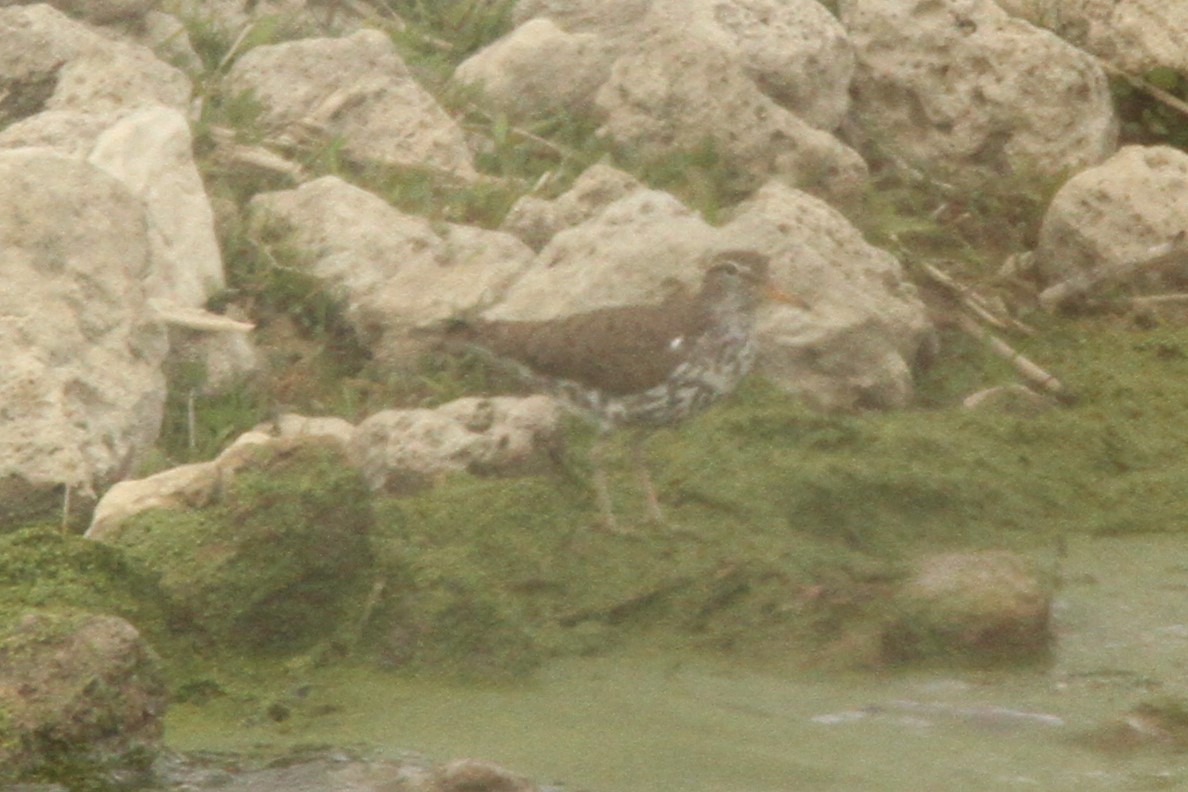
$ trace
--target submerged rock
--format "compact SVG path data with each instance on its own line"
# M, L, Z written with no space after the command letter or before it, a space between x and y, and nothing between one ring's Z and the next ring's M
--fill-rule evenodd
M980 552L940 554L921 559L909 581L898 591L893 604L895 614L883 635L884 649L892 661L948 656L963 659L1030 659L1044 652L1050 640L1049 620L1052 590L1028 560L1009 551L984 551Z

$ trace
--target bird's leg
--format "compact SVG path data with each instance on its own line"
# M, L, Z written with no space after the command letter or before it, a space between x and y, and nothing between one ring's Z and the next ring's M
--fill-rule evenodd
M608 478L604 464L606 445L606 439L604 435L600 434L591 448L590 458L593 469L592 478L592 483L604 530L616 534L619 530L610 495Z
M630 439L632 459L641 486L643 490L649 518L656 523L664 523L664 518L654 486L648 469L643 447L643 434L638 431L633 431Z

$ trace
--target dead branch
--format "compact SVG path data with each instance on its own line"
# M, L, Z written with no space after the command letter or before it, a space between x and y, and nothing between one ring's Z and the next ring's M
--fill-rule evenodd
M1188 303L1188 293L1170 293L1167 294L1136 296L1129 299L1130 306L1138 307L1143 307L1173 304Z
M1046 310L1052 312L1093 290L1106 284L1126 279L1141 271L1161 268L1182 263L1183 258L1188 252L1188 246L1184 245L1186 234L1181 230L1171 240L1149 248L1143 256L1117 265L1100 266L1086 272L1078 273L1044 290L1039 296L1040 305Z
M934 282L944 288L960 300L967 309L988 324L1002 330L1011 329L1032 336L1036 332L1028 325L1011 317L1003 315L994 308L990 302L971 287L961 283L947 273L932 265L925 262L922 266L925 274Z
M1158 101L1188 117L1188 104L1174 95L1159 87L1154 85L1138 76L1129 73L1103 59L1097 58L1099 65L1106 71L1125 80L1135 88L1147 94Z
M963 313L958 316L959 326L966 332L984 342L998 355L1012 364L1016 371L1027 380L1065 401L1070 397L1061 381L1005 342L988 331L969 315Z

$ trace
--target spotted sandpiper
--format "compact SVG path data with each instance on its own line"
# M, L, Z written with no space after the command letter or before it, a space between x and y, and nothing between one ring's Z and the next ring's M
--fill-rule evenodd
M619 426L653 427L677 423L733 391L752 366L756 350L752 332L752 313L763 297L807 308L800 298L775 288L769 280L767 256L752 251L731 249L711 256L699 292L677 291L658 304L601 308L550 321L468 320L459 322L450 335L512 366L530 386L555 396L575 411L595 420L604 434ZM640 435L634 432L632 446L651 518L662 522L662 515L653 485L640 457ZM595 486L604 523L612 530L616 527L604 471L595 458Z

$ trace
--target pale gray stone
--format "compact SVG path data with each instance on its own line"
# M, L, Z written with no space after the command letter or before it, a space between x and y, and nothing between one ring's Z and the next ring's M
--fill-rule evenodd
M92 165L45 149L0 150L0 273L5 286L0 293L0 412L0 480L17 479L42 488L65 483L82 491L121 478L156 440L161 420L166 388L160 366L166 352L165 332L147 309L144 283L150 272L148 228L142 204L121 182Z
M323 177L293 190L257 195L249 205L256 224L280 221L292 230L292 241L310 255L309 272L346 300L346 316L379 359L389 363L412 363L431 340L416 330L437 324L463 310L494 300L532 257L532 251L510 234L451 224L434 224L423 218L398 211L374 195L334 177Z
M341 138L343 154L357 161L435 169L467 181L477 178L462 129L413 78L387 35L367 28L344 38L309 39L257 47L238 59L228 75L228 89L233 93L250 91L263 107L265 123L300 139L311 134L327 143Z
M1100 277L1112 272L1133 285L1156 284L1168 276L1180 283L1188 274L1188 254L1167 262L1160 272L1132 266L1150 257L1152 249L1173 240L1177 235L1188 235L1188 154L1168 146L1126 146L1101 165L1084 170L1069 180L1055 195L1045 215L1034 261L1041 279L1049 284L1077 277ZM1119 282L1111 277L1104 278L1101 285Z
M32 81L44 83L49 92L43 107L53 110L72 110L95 113L153 104L163 104L179 110L186 110L191 94L191 83L181 71L160 61L150 50L142 46L114 40L44 4L0 8L0 40L5 44L0 50L0 82L15 84Z
M733 219L722 227L721 233L736 245L748 244L771 257L773 278L778 285L803 297L812 307L808 310L772 303L761 310L756 322L760 348L757 367L775 384L826 410L904 407L910 402L915 362L932 350L936 338L917 293L895 256L866 242L843 215L816 197L773 180L737 208Z
M1057 173L1097 164L1114 151L1118 132L1107 77L1093 58L1049 32L1007 14L990 0L841 0L841 16L859 60L854 85L854 117L865 144L901 160L906 166L970 186L1017 172Z

